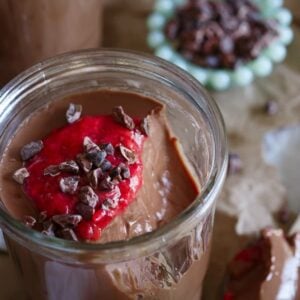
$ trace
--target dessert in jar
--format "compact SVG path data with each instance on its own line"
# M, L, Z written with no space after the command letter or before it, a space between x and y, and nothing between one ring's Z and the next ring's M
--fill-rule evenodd
M5 0L0 2L0 28L2 40L0 50L0 61L1 71L0 84L3 85L19 73L34 64L42 60L50 57L54 55L69 51L97 47L100 45L101 37L101 1L95 0L27 0L23 1L13 0Z
M2 159L0 165L0 191L1 201L0 222L3 229L9 250L15 262L25 288L32 299L153 299L199 299L208 261L215 203L226 172L226 145L222 120L216 105L196 82L178 69L158 59L132 53L113 51L87 51L57 57L45 62L42 70L35 66L24 74L31 74L31 80L24 83L20 77L6 86L2 94L4 106L8 105L13 113L5 115L0 122L8 129L2 134Z

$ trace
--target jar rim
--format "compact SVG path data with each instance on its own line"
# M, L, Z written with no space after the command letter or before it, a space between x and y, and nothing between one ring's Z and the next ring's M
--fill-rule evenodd
M56 251L80 254L83 252L90 252L101 253L104 257L117 256L124 257L124 254L130 256L134 255L136 249L139 248L138 255L144 252L154 251L166 244L177 236L176 229L178 225L184 224L188 225L195 215L204 215L210 208L214 204L214 200L219 192L223 183L227 169L227 143L224 122L220 111L216 103L196 79L183 70L168 62L152 55L133 51L113 49L107 49L93 49L70 52L60 55L54 57L37 64L26 70L4 86L0 93L0 106L5 102L8 95L21 86L41 75L44 71L53 68L59 62L67 63L76 61L81 57L122 57L126 59L137 60L142 60L144 64L154 65L159 68L174 74L178 74L188 80L190 84L196 88L207 103L214 118L214 122L217 129L217 135L213 135L214 141L213 158L211 171L206 184L202 187L201 192L189 206L172 220L165 225L153 231L133 238L128 240L116 241L102 244L100 243L84 243L65 240L46 236L39 232L31 229L27 227L19 221L15 219L6 212L3 204L0 198L0 224L5 232L6 231L17 240L22 243L28 242L32 243L30 247L41 246L47 249L51 252ZM219 162L216 161L216 155L217 149L219 154Z

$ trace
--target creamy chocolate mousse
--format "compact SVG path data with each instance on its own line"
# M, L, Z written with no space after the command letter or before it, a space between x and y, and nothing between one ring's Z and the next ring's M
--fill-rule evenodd
M262 300L279 299L300 299L299 273L300 259L300 238L299 233L288 239L287 239L281 229L267 229L262 232L261 238L255 243L237 254L229 265L229 279L224 299Z
M121 240L127 240L154 230L168 223L192 203L200 191L200 186L181 150L181 146L169 127L165 107L154 100L134 93L105 90L75 95L54 102L35 112L22 124L9 143L0 165L0 196L9 213L24 223L49 235L49 229L41 228L43 221L51 221L56 227L55 235L60 238L78 240L82 242L104 243ZM28 273L36 260L38 271L23 278L32 299L70 299L70 295L75 295L77 299L156 299L186 299L197 300L201 297L201 284L206 271L209 254L212 217L207 217L189 237L184 237L175 249L171 248L162 253L136 260L105 265L96 265L86 256L86 268L78 269L37 256L8 239L9 247L15 256L20 257L19 266ZM106 149L105 157L112 165L122 163L127 168L117 183L121 195L134 195L123 208L113 207L109 221L103 217L101 210L106 203L101 201L103 191L98 189L90 182L77 158L96 146L100 152ZM86 217L78 207L81 192L87 193L99 195L97 204L91 206L92 215ZM76 181L76 186L68 190L65 178L71 178ZM105 138L100 142L94 134L95 127ZM94 224L91 230L79 224L91 224L92 221L97 227L97 235ZM45 187L51 190L50 196L39 191L45 191ZM33 178L39 182L39 190L33 184ZM71 294L67 282L74 282ZM103 160L98 169L88 169L95 173L102 166ZM111 168L107 174L112 177ZM77 130L73 136L73 127ZM65 199L71 199L66 205ZM133 160L131 151L135 153ZM110 125L107 130L107 121Z

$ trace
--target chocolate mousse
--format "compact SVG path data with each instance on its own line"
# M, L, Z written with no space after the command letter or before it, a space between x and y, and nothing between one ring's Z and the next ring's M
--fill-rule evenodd
M237 300L241 299L245 300L249 299L253 300L288 299L300 299L299 273L300 261L300 238L299 233L287 239L281 229L267 229L262 232L260 239L250 246L238 253L231 262L228 269L229 275L224 300L228 300L232 299Z
M7 208L12 215L21 220L29 216L38 220L33 227L47 234L63 238L104 243L112 241L128 239L154 230L170 221L190 204L199 193L199 185L190 172L177 140L171 133L166 120L164 107L154 100L127 93L103 91L94 93L73 96L56 102L41 110L32 114L20 128L12 139L1 162L1 198ZM101 98L101 108L93 103ZM40 213L44 215L43 222L38 222Z

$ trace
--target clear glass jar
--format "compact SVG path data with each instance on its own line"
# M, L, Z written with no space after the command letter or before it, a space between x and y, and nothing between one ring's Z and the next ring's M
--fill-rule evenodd
M101 16L102 0L2 0L0 3L0 31L1 35L0 60L0 66L1 70L0 79L0 84L3 85L22 71L34 64L42 60L64 52L90 48L99 46L101 37Z
M194 202L172 221L158 230L129 240L104 244L94 244L74 242L48 237L30 229L10 216L2 203L0 207L0 225L4 232L8 248L21 277L30 299L70 299L74 300L113 299L179 299L199 300L201 296L202 283L207 267L216 201L225 177L227 164L227 152L224 125L221 115L215 103L198 82L182 70L158 58L131 52L114 51L110 50L96 51L91 50L71 53L53 58L37 65L24 72L3 88L0 97L0 125L2 129L0 137L0 154L1 156L9 140L20 124L28 115L51 101L73 94L104 89L127 91L149 96L165 104L167 108L167 116L174 133L179 139L194 174L202 185L201 194Z

